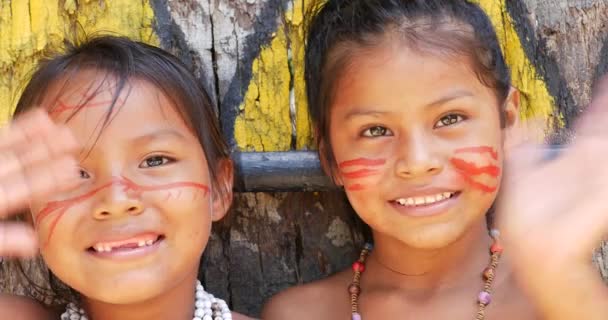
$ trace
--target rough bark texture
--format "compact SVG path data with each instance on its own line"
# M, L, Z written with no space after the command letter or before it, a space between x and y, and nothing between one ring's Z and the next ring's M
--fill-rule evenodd
M141 2L153 12L155 36L147 39L142 31L145 23L123 23L119 13L113 13L116 27L121 31L167 48L184 60L195 70L218 104L223 131L235 151L274 151L310 148L310 129L305 108L302 73L302 20L305 9L311 1L297 0L153 0ZM256 316L264 300L283 288L323 277L344 268L353 261L363 240L362 229L343 196L339 191L319 193L245 193L236 195L231 213L215 227L202 264L201 277L211 291L229 300L233 309ZM594 79L608 70L608 0L477 0L489 14L495 24L514 73L515 84L523 90L527 116L540 115L553 119L550 125L558 131L557 140L566 140L571 122L589 101ZM19 19L19 10L53 8L69 21L84 17L97 17L86 21L102 21L105 13L124 1L98 1L102 6L91 8L92 4L78 6L76 1L54 1L28 0L0 0L0 72L4 75L0 82L0 102L8 102L6 95L16 89L15 81L39 54L47 42L39 40L61 35L32 32L34 41L23 54L15 54L26 41L6 30L15 26L14 19ZM608 278L608 247L595 255L604 277ZM14 290L17 285L6 276L0 280L0 289ZM91 22L88 31L95 30L95 23ZM124 14L137 11L129 7ZM18 23L33 24L25 20Z

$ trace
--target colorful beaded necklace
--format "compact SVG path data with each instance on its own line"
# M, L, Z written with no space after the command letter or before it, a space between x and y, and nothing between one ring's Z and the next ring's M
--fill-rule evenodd
M500 234L498 230L493 229L489 232L492 239L492 244L490 248L490 261L488 267L485 268L483 272L484 285L483 290L479 293L477 299L478 309L475 320L485 320L485 308L490 304L491 300L492 284L495 277L495 272L501 255L503 251L502 247L499 243L499 238ZM359 310L359 296L361 292L360 281L362 274L365 270L365 262L373 247L371 243L367 243L361 252L359 258L352 266L354 272L353 279L348 288L350 296L351 304L352 320L362 320Z

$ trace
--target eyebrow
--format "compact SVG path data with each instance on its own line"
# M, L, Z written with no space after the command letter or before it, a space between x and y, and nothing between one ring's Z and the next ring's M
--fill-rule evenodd
M170 138L177 139L181 139L179 140L185 139L185 136L179 132L170 128L166 128L168 129L163 129L150 132L142 134L131 139L130 140L137 143L142 143L157 139Z
M436 107L444 104L453 100L454 100L466 97L472 97L473 95L474 94L469 91L465 90L459 90L452 92L428 104L427 103L427 107Z
M435 100L427 104L425 107L431 108L435 108L453 100L454 100L466 97L472 97L473 95L470 91L464 90L457 90ZM388 111L372 110L363 107L361 108L355 108L345 115L346 120L356 116L370 116L375 117L392 114L393 112Z

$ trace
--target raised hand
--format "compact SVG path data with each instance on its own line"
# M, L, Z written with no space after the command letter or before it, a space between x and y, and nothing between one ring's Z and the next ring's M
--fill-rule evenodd
M575 140L556 156L548 159L545 146L524 144L506 151L507 159L503 189L497 207L498 225L501 229L506 253L523 288L536 305L544 319L606 319L608 315L608 288L602 281L591 259L593 250L598 247L608 231L608 80L604 78L597 86L593 101L577 123Z
M5 127L0 129L0 218L5 219L19 211L27 208L28 203L31 199L42 196L47 196L52 193L64 191L75 186L78 182L77 164L72 154L78 145L75 139L67 128L54 124L45 111L37 109L22 116ZM35 254L37 247L36 238L31 227L25 223L11 222L0 222L0 256L26 256Z

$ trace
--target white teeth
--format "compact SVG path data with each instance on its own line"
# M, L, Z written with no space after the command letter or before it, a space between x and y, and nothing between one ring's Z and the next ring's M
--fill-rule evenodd
M104 246L103 244L99 244L95 246L94 247L95 251L100 252L111 252L112 250L112 248L108 246Z
M108 244L104 244L100 243L93 246L93 249L97 252L110 252L113 250L112 246ZM137 242L137 246L140 247L148 246L152 245L155 241L156 240L140 240Z
M418 197L400 198L394 201L403 206L412 206L430 204L451 198L454 194L450 192L445 192L435 195L428 196L422 197Z

